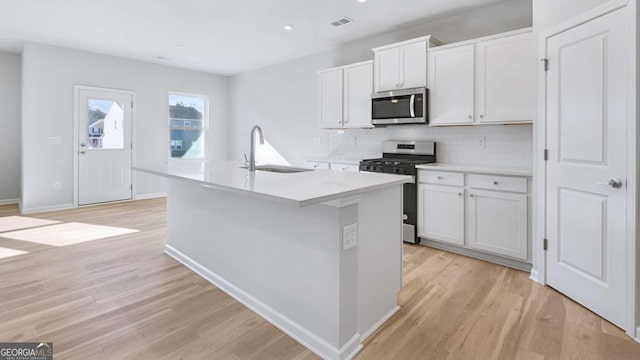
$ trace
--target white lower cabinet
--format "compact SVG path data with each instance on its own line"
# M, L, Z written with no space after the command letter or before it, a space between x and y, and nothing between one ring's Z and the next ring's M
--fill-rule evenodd
M484 191L471 189L468 195L466 210L468 225L467 239L471 248L482 250L501 255L527 260L528 254L528 207L526 194L516 194L494 191Z
M418 184L418 207L421 211L418 227L419 236L454 244L464 245L464 188L448 186L438 185Z
M513 261L520 263L530 263L529 244L530 232L529 221L529 199L530 178L515 176L500 176L485 174L420 170L418 174L418 236L434 246L438 243L448 244L444 249L454 251L459 248L462 254L487 258L481 253L493 256L490 260L498 262L495 257L510 259L507 263L513 266Z

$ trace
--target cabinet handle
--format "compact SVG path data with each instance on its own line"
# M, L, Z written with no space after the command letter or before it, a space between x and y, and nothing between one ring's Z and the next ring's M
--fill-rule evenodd
M481 113L480 118L484 118L484 114L483 116Z
M442 176L437 176L437 179L440 180L442 179Z
M468 116L469 119L473 119L473 116L471 115Z
M493 181L494 186L495 185L498 185L498 181Z
M469 196L473 198L474 196L474 194L470 194Z
M460 196L464 195L462 193L458 193L459 197Z

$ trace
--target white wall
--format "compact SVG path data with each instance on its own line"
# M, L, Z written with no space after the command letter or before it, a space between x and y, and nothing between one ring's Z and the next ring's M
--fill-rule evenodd
M173 91L208 95L210 102L209 156L213 159L227 159L227 137L228 77L209 74L46 45L27 43L24 48L22 59L23 82L22 93L22 204L25 211L67 206L72 203L73 175L73 85L77 84L135 91L137 95L134 146L136 150L135 164L142 166L162 166L168 157L168 92ZM138 173L137 180L138 195L161 193L166 191L164 179ZM45 139L50 136L62 137L62 145L47 145ZM58 191L53 190L53 182L60 182L63 188Z
M533 24L536 29L541 30L548 28L596 7L608 1L609 0L573 0L569 1L563 0L535 0L533 3Z
M0 118L0 203L7 202L14 202L20 197L20 112L21 108L20 103L20 55L11 53L0 52L0 112L2 115Z
M430 34L447 43L528 27L532 25L532 0L512 0L472 12L389 33L379 35L345 44L336 49L279 64L231 77L230 87L230 158L241 159L244 152L249 152L249 131L255 123L261 126L268 141L293 164L302 164L306 158L327 156L335 151L335 131L319 129L318 122L317 70L372 59L373 55L371 48L423 35ZM415 133L406 133L407 129L418 129L418 127L405 128L400 135L394 130L364 132L347 130L346 134L357 134L359 144L365 144L369 138L379 145L382 139L401 135L405 137L428 137L437 136L440 142L446 142L451 146L459 145L467 150L476 143L474 134L486 131L475 127L467 127L456 130L430 130L424 127ZM512 133L530 132L531 125L523 127L491 126L492 132L505 134L504 139ZM349 147L349 156L358 156L372 152L379 157L381 149L372 150L370 146L356 146ZM493 151L485 151L483 159L491 163ZM313 145L313 138L320 138L320 145ZM487 136L487 147L491 146L491 138ZM526 166L528 162L524 161L520 165ZM531 153L530 145L526 152Z

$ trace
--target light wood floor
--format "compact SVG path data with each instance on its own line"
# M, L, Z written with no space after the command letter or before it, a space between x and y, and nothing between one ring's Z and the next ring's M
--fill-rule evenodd
M0 237L0 246L29 252L21 255L0 260L0 341L54 341L55 359L317 359L314 355L289 337L163 253L166 211L164 199L158 199L34 215L39 218L138 229L137 233L61 247L55 247ZM419 246L406 245L404 259L404 288L399 296L400 310L384 327L368 340L358 359L640 359L640 347L620 330L552 289L531 282L526 273L454 254ZM0 206L0 216L18 215L16 206Z

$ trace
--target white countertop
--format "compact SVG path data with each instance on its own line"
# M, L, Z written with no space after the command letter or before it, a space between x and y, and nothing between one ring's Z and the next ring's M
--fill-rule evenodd
M172 163L161 168L132 167L133 170L139 171L172 179L181 180L221 190L254 196L266 199L291 203L301 207L318 204L412 181L412 177L377 173L339 172L324 170L318 170L295 173L277 173L265 171L256 171L252 173L245 169L240 168L243 164L239 162L228 161L224 162L201 162L185 161Z
M533 170L530 168L506 167L502 167L458 164L436 163L427 164L415 166L419 169L424 169L442 171L444 171L478 173L502 175L522 176L531 177L533 176Z

